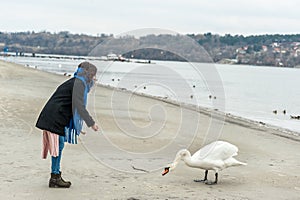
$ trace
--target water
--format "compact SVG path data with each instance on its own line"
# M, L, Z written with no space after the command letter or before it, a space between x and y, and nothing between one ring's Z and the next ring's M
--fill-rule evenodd
M230 114L276 126L298 132L300 132L300 120L291 120L290 115L300 115L300 90L298 87L300 84L300 69L246 66L236 65L214 65L218 74L205 75L205 70L209 70L211 66L205 66L200 69L200 73L196 73L194 64L179 62L169 62L157 61L152 64L124 63L119 62L97 61L91 61L98 66L100 72L105 72L98 74L98 79L101 84L124 88L134 91L153 95L188 103L195 104L211 108L223 109L218 107L225 103L225 112ZM71 74L75 71L76 67L83 60L41 58L23 57L1 57L2 60L18 63L43 70L60 74ZM224 97L219 93L211 89L224 89ZM277 110L277 114L273 114L273 110ZM286 110L286 114L283 114L282 110ZM215 79L218 75L221 80ZM212 94L212 98L208 97ZM218 104L215 102L223 102Z
M264 67L221 65L217 67L222 77L226 96L226 111L232 114L274 125L295 131L300 132L300 121L290 119L290 115L300 115L300 101L298 101L300 95L300 91L297 87L300 83L299 77L300 73L300 69ZM274 115L273 110L277 110L278 114ZM286 110L286 115L283 114L282 110Z

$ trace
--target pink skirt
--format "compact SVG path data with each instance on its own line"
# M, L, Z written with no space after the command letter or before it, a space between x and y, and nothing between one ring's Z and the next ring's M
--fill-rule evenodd
M51 156L57 157L59 154L59 135L54 133L48 132L50 131L43 130L42 147L42 158L45 159L47 158L48 151L49 152Z

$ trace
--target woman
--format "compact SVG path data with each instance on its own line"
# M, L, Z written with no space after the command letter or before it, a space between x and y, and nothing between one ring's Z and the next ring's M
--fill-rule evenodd
M97 125L86 109L87 95L94 83L94 80L98 69L92 64L88 62L84 62L79 64L78 68L74 75L74 77L66 81L59 86L46 104L41 112L37 121L36 126L43 131L43 150L42 155L45 160L49 151L52 158L51 173L51 177L49 181L49 187L61 187L68 188L71 186L71 182L63 180L61 176L60 163L65 140L67 143L77 144L77 137L81 133L82 127L82 122L85 121L86 125L96 131L99 129Z

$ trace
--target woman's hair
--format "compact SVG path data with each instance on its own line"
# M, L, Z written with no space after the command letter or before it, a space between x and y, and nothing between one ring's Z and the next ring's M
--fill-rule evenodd
M80 63L78 66L78 68L81 68L80 72L77 74L80 76L84 76L87 80L87 82L91 82L96 74L97 73L97 69L96 66L90 63L85 61L85 62Z

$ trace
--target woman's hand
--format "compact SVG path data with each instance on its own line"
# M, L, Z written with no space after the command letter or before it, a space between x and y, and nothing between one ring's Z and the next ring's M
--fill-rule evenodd
M95 123L92 127L92 128L94 131L98 131L99 129L98 125Z

